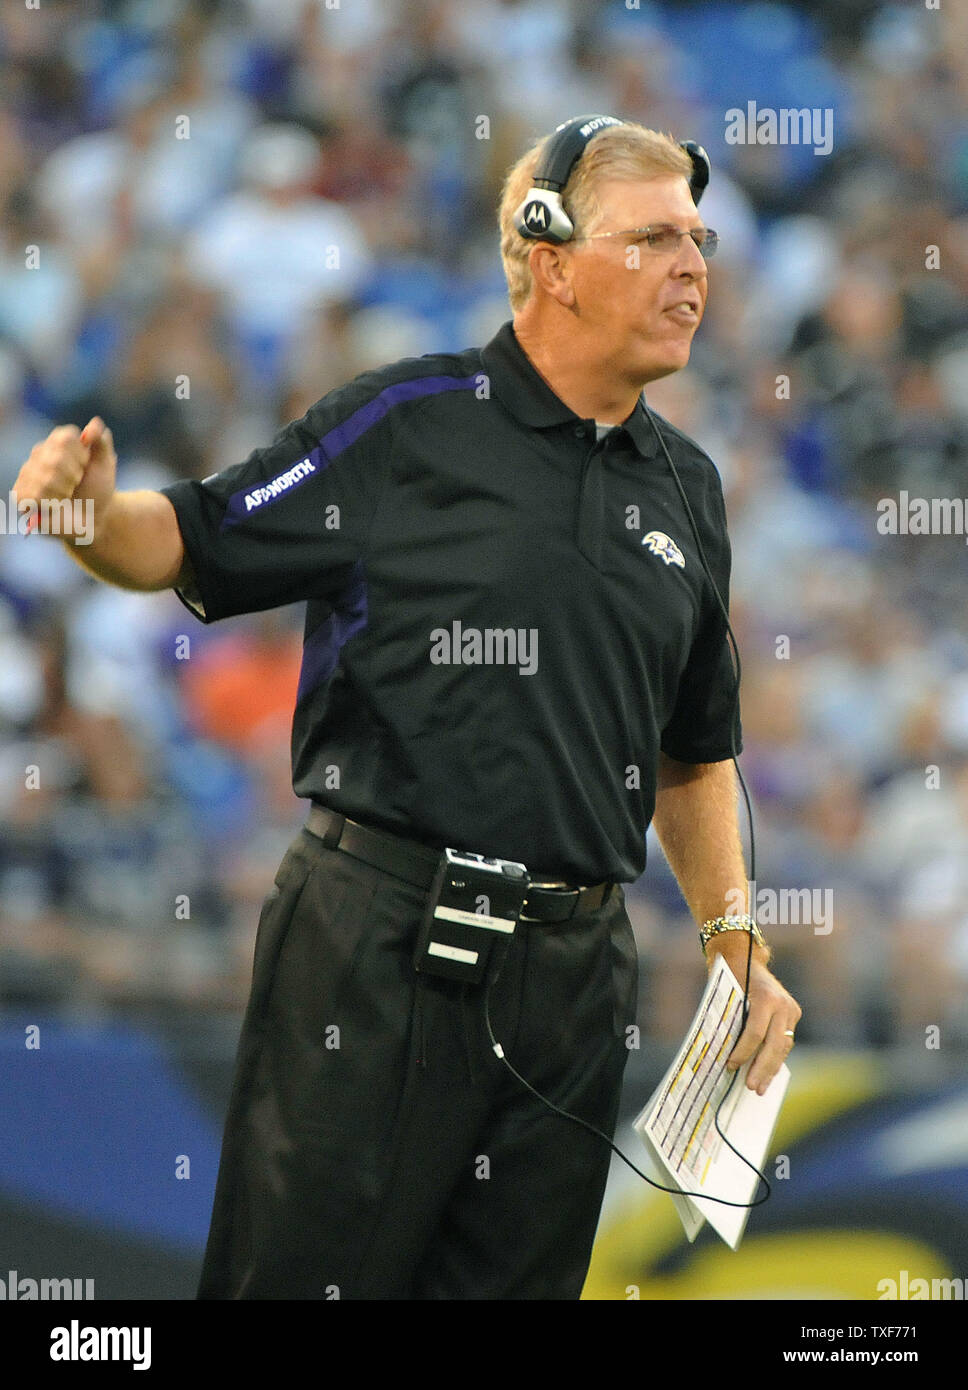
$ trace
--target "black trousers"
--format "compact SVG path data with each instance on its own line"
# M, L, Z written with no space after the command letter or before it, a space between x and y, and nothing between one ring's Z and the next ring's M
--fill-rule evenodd
M484 1021L483 987L416 974L411 959L426 898L424 890L349 856L302 830L287 852L259 921L250 998L241 1033L199 1299L577 1299L582 1291L612 1155L604 1141L547 1109L515 1079L491 1049ZM490 993L490 1024L510 1063L543 1096L612 1135L628 1051L625 1029L636 1018L637 955L621 887L616 884L602 906L561 923L519 922Z

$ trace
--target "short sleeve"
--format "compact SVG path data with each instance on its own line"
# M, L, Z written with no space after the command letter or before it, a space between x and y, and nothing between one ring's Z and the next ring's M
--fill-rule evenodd
M704 610L680 683L674 710L662 733L661 750L675 760L693 763L722 761L733 757L730 733L735 726L735 753L742 751L742 735L737 698L735 669L724 615L708 582ZM731 556L721 484L716 473L713 505L718 521L711 539L703 542L719 592L728 611Z
M368 374L322 398L304 417L283 429L269 446L253 451L245 461L202 480L180 480L160 490L172 504L196 581L193 589L175 590L184 603L205 623L312 599L331 599L345 587L363 553L388 470L389 452L380 399L380 381Z

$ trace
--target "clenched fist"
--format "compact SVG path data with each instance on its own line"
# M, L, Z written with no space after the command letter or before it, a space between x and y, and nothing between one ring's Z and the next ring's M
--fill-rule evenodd
M49 528L58 534L90 541L92 528L99 525L114 493L117 462L111 432L100 417L94 417L81 431L74 425L59 426L33 448L14 485L14 492L18 503L31 502L39 508L42 531L45 513L52 519L57 518L58 524Z

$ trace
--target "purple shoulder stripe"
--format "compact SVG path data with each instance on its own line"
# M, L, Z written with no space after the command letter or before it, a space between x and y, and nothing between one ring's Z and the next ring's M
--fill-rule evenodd
M387 414L391 408L406 401L450 391L476 389L482 377L478 373L469 377L432 376L408 380L390 385L325 435L307 455L289 465L274 477L236 492L229 498L220 528L220 533L244 520L253 512L283 496L325 468Z
M438 394L449 391L475 389L480 384L481 373L463 378L435 376L404 381L388 386L369 402L361 407L340 425L331 430L321 441L322 448L332 459L355 442L371 427L384 417L392 406L424 396Z

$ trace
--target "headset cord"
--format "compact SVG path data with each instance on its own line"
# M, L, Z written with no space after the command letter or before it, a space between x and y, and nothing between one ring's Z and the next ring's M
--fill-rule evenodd
M737 1202L683 1189L664 1186L643 1173L605 1133L582 1118L560 1108L537 1091L509 1062L500 1043L494 1037L489 1014L489 991L500 975L504 962L504 957L489 977L484 992L484 1020L492 1050L521 1085L554 1113L579 1125L603 1140L622 1161L654 1188L677 1196L698 1197L724 1205L751 1209L766 1202L772 1193L770 1182L760 1170L735 1148L720 1126L720 1113L741 1071L736 1069L716 1109L714 1120L717 1133L730 1150L755 1173L766 1189L763 1195L750 1202ZM750 882L755 884L755 836L750 795L738 764L737 743L741 665L738 647L726 607L710 568L690 504L662 434L643 397L643 406L668 463L689 521L701 562L723 616L732 653L734 669L734 693L730 732L731 756L742 791L748 819L750 847ZM745 1028L749 1012L749 997L753 936L749 930L740 1035Z

